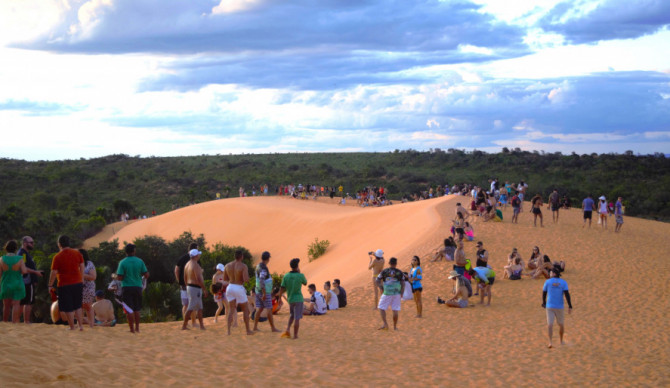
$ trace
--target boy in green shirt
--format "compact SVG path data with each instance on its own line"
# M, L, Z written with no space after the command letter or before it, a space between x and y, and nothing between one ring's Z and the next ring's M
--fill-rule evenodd
M306 277L300 272L299 265L300 259L295 258L290 261L291 272L284 275L281 285L279 300L285 291L289 297L287 299L290 306L290 317L286 331L280 336L283 338L291 338L290 329L295 320L294 331L294 339L298 339L299 322L303 314L303 304L304 298L301 289L303 285L307 285Z

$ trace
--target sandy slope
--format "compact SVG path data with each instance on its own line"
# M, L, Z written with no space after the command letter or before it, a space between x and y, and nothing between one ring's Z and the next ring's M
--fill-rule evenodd
M546 350L544 310L540 307L542 280L524 279L520 281L496 280L492 306L449 311L433 302L437 295L445 296L449 289L445 274L449 271L450 263L424 264L424 319L414 319L414 302L404 302L398 332L377 332L378 313L373 311L368 280L366 251L380 247L406 264L410 254L425 254L440 242L449 223L455 200L441 199L379 209L332 206L332 210L316 204L273 198L250 198L204 204L134 224L120 231L129 240L136 233L158 233L171 239L189 225L194 233L205 233L210 242L239 236L240 243L256 252L269 248L275 258L271 265L281 269L292 256L305 257L306 243L315 237L330 239L334 244L330 253L303 268L311 281L339 276L351 293L350 306L321 317L306 317L302 322L300 340L286 340L268 332L267 323L262 326L263 332L248 338L238 328L227 338L224 325L208 323L207 332L178 330L179 323L146 324L140 335L130 335L125 327L68 333L61 326L0 324L0 347L8 360L0 370L1 386L164 386L221 384L227 375L235 375L240 386L334 385L338 384L420 386L487 385L537 386L544 385L670 386L670 352L668 318L669 224L627 218L623 233L604 232L595 223L590 231L581 229L581 213L576 210L562 212L560 224L534 228L527 213L522 213L520 224L505 223L476 223L476 233L491 253L491 264L499 270L512 247L518 247L526 260L533 245L539 245L547 255L568 261L565 276L573 294L574 313L567 317L567 345ZM281 328L288 318L285 311L276 317ZM465 245L469 257L474 257L474 243ZM215 225L211 230L200 225Z

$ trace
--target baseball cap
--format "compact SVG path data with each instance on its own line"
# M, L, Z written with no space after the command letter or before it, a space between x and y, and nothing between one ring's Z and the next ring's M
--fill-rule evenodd
M100 298L104 297L104 291L102 290L97 290L95 294L96 297L100 297Z
M190 257L194 257L202 254L202 252L197 249L193 249L189 251L189 255Z
M378 248L375 252L375 256L379 258L382 258L384 254L383 250L379 249Z
M220 271L224 271L225 269L224 265L220 263L218 263L216 267L216 269Z

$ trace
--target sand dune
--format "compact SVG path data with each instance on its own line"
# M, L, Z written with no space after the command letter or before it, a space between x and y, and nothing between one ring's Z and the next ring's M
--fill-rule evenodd
M239 328L226 337L224 324L207 323L207 331L180 332L178 322L143 325L141 334L131 336L123 326L70 333L61 326L0 324L0 347L8 360L0 370L1 386L164 386L225 384L225 376L235 375L239 386L339 386L345 385L452 386L456 385L533 386L551 385L596 386L670 386L670 361L667 278L670 225L627 217L622 234L601 230L595 223L590 230L581 229L581 211L562 211L560 223L533 228L529 213L522 213L519 225L509 224L510 210L505 211L506 223L475 223L476 234L491 254L490 263L500 272L508 252L516 246L526 260L534 244L551 257L568 261L565 277L570 286L575 310L566 319L567 345L546 349L546 324L541 302L542 280L508 281L497 277L491 306L450 311L434 302L437 295L447 296L449 263L424 263L424 319L414 319L414 302L404 302L398 332L378 332L379 314L372 309L366 251L380 247L406 265L410 254L426 254L443 240L453 211L454 198L445 198L378 209L364 209L273 198L247 198L203 204L130 225L118 233L122 240L147 232L172 238L186 229L206 234L208 241L234 241L251 249L256 255L266 248L274 253L271 269L281 270L292 256L306 257L306 244L315 237L332 240L333 246L327 255L303 267L310 281L340 277L351 294L349 307L319 317L306 317L302 323L300 340L281 339L262 324L263 332L248 338ZM288 317L285 311L275 318L279 327L285 327ZM468 257L474 256L474 243L465 244Z

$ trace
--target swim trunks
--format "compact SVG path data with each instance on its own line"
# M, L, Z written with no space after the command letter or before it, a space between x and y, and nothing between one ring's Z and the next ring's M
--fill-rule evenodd
M139 312L142 308L142 287L136 287L132 286L130 287L122 287L122 298L123 302L135 312Z
M187 311L195 311L203 309L202 298L202 289L199 287L195 287L189 284L186 291L188 295L188 304Z
M81 308L82 307L83 287L83 282L74 284L58 287L58 306L60 311L65 313L72 312Z
M459 273L459 275L464 275L465 273L465 268L464 266L460 266L454 265L453 268L455 271Z
M468 301L463 299L459 300L458 299L458 304L460 308L464 308L468 306Z
M414 293L418 292L422 292L422 287L420 287L414 288L413 286L412 292Z
M226 297L229 302L235 300L239 304L248 302L248 300L244 286L232 283L228 285L226 292Z
M514 215L518 215L520 212L520 208L518 207L514 207L513 209L513 213Z
M546 308L547 319L547 323L551 326L554 322L554 318L560 326L564 324L564 309Z
M298 320L302 318L303 314L303 310L304 306L303 302L296 302L294 303L290 303L290 317L296 320Z
M266 293L266 294L265 298L263 298L261 293L256 293L255 296L255 304L256 308L261 308L261 307L269 309L273 308L272 307L272 297L271 295Z
M554 205L553 203L551 206L551 210L554 211L558 211L559 209L559 205L557 204Z
M382 295L379 301L378 308L381 310L386 310L390 306L392 311L400 311L401 307L401 294L395 295Z
M180 294L182 305L182 306L187 307L188 305L188 295L186 290L185 289L181 289L183 290L180 290Z
M592 211L586 211L585 209L583 217L585 219L592 219Z
M25 284L25 298L21 300L20 305L33 305L35 301L34 288L33 282L29 284Z

